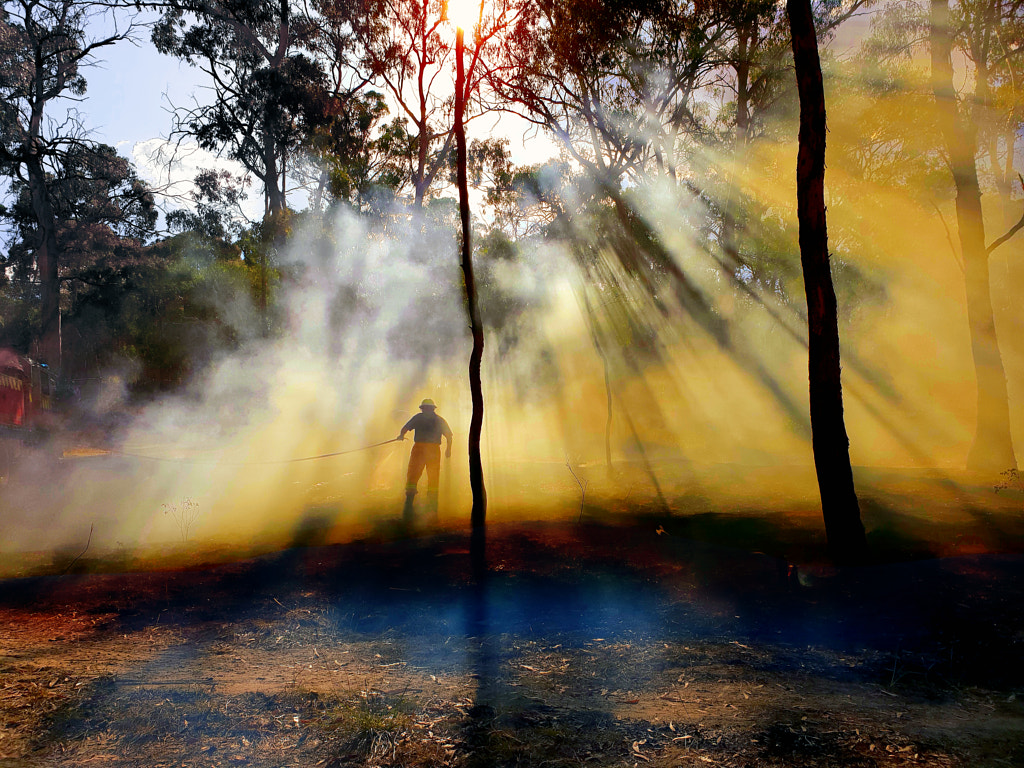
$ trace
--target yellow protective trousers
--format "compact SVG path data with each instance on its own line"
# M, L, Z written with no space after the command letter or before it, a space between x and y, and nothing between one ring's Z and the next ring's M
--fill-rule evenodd
M436 496L438 492L440 467L440 444L419 442L413 444L408 470L406 492L416 494L417 485L424 469L426 469L428 493Z

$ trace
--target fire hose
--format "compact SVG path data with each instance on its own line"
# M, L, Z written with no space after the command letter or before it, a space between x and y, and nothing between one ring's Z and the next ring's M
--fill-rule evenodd
M258 466L287 464L311 461L350 454L365 451L394 442L401 442L405 438L394 438L358 448L344 450L297 458L278 460L233 462L227 461L153 456L114 449L101 449L90 455L114 455L152 461L191 464L210 464L224 466ZM75 455L67 452L64 457Z

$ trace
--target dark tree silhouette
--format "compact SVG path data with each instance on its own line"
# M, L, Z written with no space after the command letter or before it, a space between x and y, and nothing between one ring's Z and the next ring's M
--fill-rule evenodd
M471 516L471 555L473 571L479 577L486 569L486 489L484 484L480 446L484 409L481 378L481 366L484 347L484 338L472 263L471 223L468 197L467 148L464 120L467 89L464 55L464 31L460 26L457 31L456 54L455 132L457 161L457 180L461 227L461 261L473 344L469 366L472 412L468 441L470 480L473 498Z
M824 198L826 116L821 68L810 0L788 0L787 5L791 29L795 68L800 104L799 146L797 168L799 239L808 311L810 416L813 452L830 555L836 562L847 563L860 561L866 555L866 540L854 484L843 411L837 305L830 267Z
M287 153L292 150L322 122L327 106L327 84L324 69L303 47L309 47L317 30L316 22L305 9L294 8L290 0L161 0L142 4L159 10L162 15L151 36L158 51L181 59L207 73L213 85L213 101L176 112L174 133L183 138L192 135L202 148L217 152L225 151L261 181L265 194L265 215L272 220L286 209L285 162Z
M473 498L471 517L471 559L474 575L480 579L486 571L486 510L487 502L480 447L484 410L481 377L481 367L484 348L484 335L472 259L471 222L468 197L468 176L469 154L465 132L468 105L472 97L478 94L482 83L481 72L491 73L499 64L489 59L489 44L497 37L515 28L519 8L508 0L489 4L479 3L473 27L473 43L468 53L465 44L465 29L457 24L455 45L456 73L453 132L456 146L456 180L458 189L461 229L461 260L473 346L469 366L472 412L468 441L470 481ZM481 155L495 154L478 146L475 164L479 168L488 164ZM448 9L445 1L442 17L448 19Z
M201 148L218 153L224 152L241 163L263 185L265 205L261 236L265 244L260 253L260 306L265 333L270 331L268 299L271 254L283 247L288 227L286 164L288 156L323 123L328 109L328 87L324 67L309 51L320 36L320 26L308 6L299 7L290 0L156 0L140 4L158 10L162 16L153 29L152 39L158 51L181 59L205 72L212 83L213 100L176 111L173 135L180 139L193 136Z
M74 109L66 109L63 121L53 121L49 111L61 100L77 101L87 90L82 70L93 59L97 50L130 36L131 26L101 38L89 39L86 31L92 19L104 11L99 4L72 0L21 0L5 4L0 14L0 165L4 173L25 184L35 222L36 240L33 253L40 294L39 356L57 371L61 362L60 266L62 257L58 236L58 221L48 179L58 172L67 154L91 145L84 138L84 130Z

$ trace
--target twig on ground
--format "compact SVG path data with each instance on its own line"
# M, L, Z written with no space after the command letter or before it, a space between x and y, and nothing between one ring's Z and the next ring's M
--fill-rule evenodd
M573 469L569 461L568 456L566 456L566 465L572 476L579 486L581 490L581 501L579 517L577 523L581 522L584 508L586 489L590 481L581 481Z
M91 522L89 535L85 547L82 552L71 561L62 573L66 574L71 568L88 550L91 543L91 536L92 538L94 524Z

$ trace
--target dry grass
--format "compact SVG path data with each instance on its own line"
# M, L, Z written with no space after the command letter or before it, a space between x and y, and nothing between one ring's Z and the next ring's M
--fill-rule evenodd
M870 568L851 580L820 573L796 583L764 556L698 545L689 549L646 531L598 531L586 546L566 544L574 530L516 532L491 542L497 571L485 593L470 588L450 541L434 540L310 551L297 568L295 553L209 571L84 577L15 584L0 612L0 766L257 766L347 766L351 768L677 766L852 768L1002 768L1023 762L1024 622L1019 612L1022 567L1017 558Z

